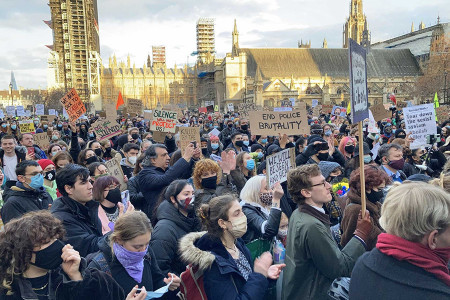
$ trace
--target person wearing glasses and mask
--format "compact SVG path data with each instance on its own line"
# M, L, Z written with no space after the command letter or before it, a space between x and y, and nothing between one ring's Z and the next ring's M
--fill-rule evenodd
M12 219L17 218L28 212L33 211L47 209L50 207L53 202L51 195L44 189L44 173L41 166L36 161L26 160L19 163L16 168L17 182L11 181L7 182L3 197L4 205L1 210L1 215L4 225Z

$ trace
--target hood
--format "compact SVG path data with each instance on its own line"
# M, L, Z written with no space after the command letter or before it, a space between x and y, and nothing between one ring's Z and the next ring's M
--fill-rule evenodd
M134 168L134 166L129 166L127 163L127 158L122 158L120 162L120 165L123 166L130 168Z
M210 268L216 257L210 252L201 250L193 244L197 241L203 236L205 235L206 231L203 232L198 232L190 233L181 238L179 244L179 252L181 255L181 260L186 263L198 266L199 270L204 271Z
M156 217L158 221L165 219L169 220L174 223L185 231L188 232L201 229L196 226L199 225L199 221L196 216L192 217L186 217L178 211L176 207L167 201L163 200L157 209L156 213Z

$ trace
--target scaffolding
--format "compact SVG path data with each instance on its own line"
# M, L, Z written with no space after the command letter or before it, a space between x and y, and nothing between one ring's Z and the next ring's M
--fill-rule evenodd
M198 62L202 64L206 64L211 62L213 60L215 52L215 45L214 22L214 18L200 18L197 23L196 27L197 35L197 46Z
M166 51L165 46L152 46L152 50L153 66L156 67L160 67L165 66L166 62Z

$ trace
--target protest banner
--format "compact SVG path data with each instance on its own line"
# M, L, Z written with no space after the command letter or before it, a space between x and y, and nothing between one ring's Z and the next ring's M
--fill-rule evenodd
M232 103L228 103L227 106L228 111L230 112L234 112L234 104Z
M124 174L122 168L121 168L119 160L115 158L113 158L105 162L105 164L108 170L108 174L115 177L119 182L120 184L120 190L122 191L127 190L127 185L124 181Z
M166 135L168 134L165 132L154 131L152 137L152 139L156 142L163 144L164 144Z
M22 120L24 121L19 121L19 125L20 131L22 134L25 133L30 133L35 132L35 128L34 125L33 120Z
M256 105L253 103L240 103L238 107L238 112L239 112L241 117L249 117L249 112L254 111L258 110L257 109Z
M42 150L46 151L48 148L50 144L50 142L48 134L45 132L41 132L43 133L38 133L34 135L34 141Z
M45 114L44 109L44 104L36 104L35 107L35 114L38 115L43 115Z
M140 115L142 114L143 106L143 104L141 100L139 99L128 99L127 102L127 113L131 114L130 115L134 114L139 116Z
M60 101L67 112L69 116L70 121L75 121L81 117L86 111L85 105L83 103L74 88L72 88L64 97L60 99ZM52 114L49 109L49 115L53 115Z
M16 107L17 112L17 116L25 116L25 114L24 107L20 105Z
M392 115L390 111L386 110L383 104L380 104L372 106L371 105L370 110L371 112L375 121L380 121L386 118L390 118Z
M57 117L53 115L42 115L40 118L41 123L43 122L47 122L49 124L53 123L53 120Z
M30 117L31 115L31 111L29 110L25 110L25 115L26 117Z
M3 109L0 109L0 118L4 118L5 117Z
M207 113L207 108L205 107L199 107L198 109L199 113Z
M96 139L97 141L101 141L107 139L109 139L122 133L121 126L114 118L112 119L108 118L106 119L98 120L94 123L91 125L96 135Z
M295 158L295 148L288 148L267 157L266 162L267 162L266 167L266 174L267 186L271 188L278 182L281 183L285 182L287 179L287 174L289 170L296 167Z
M177 122L178 116L177 112L155 109L153 112L150 128L151 132L152 131L166 132L175 133L176 129L175 127Z
M273 110L277 112L286 111L292 111L292 107L274 107L274 108Z
M405 122L406 132L411 133L411 137L415 140L410 144L410 149L416 149L422 146L427 145L427 135L434 135L437 133L437 129L435 119L434 103L430 104L425 104L416 106L408 107L403 108L403 113Z
M8 116L11 116L15 117L16 115L15 110L15 106L6 106L6 112Z
M253 135L278 136L278 134L296 135L305 134L309 134L309 128L307 120L307 114L306 109L302 110L296 110L288 112L262 112L256 111L250 112L250 119L249 117L251 131Z
M105 105L104 109L105 113L105 117L111 119L115 119L117 118L117 114L116 105L113 103L107 102Z
M334 106L335 105L329 104L322 104L322 112L323 114L327 114L331 113Z
M441 105L435 109L436 115L439 123L442 123L449 119L450 107L446 105Z
M180 146L182 154L183 155L186 148L191 142L195 141L197 145L197 147L200 147L201 143L200 138L200 127L177 127L179 128L180 140Z
M149 120L149 122L152 118L152 111L148 110L144 110L144 118L145 120Z
M351 109L351 115L352 123L357 123L369 117L368 108L367 78L366 52L365 48L359 45L356 41L349 39L349 56L350 78Z
M49 110L49 115L57 116L56 115L56 113L55 109L49 109L48 112Z

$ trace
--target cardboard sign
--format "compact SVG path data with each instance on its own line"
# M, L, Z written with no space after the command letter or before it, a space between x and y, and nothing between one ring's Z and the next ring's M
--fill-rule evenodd
M390 118L392 115L390 111L386 110L383 104L379 104L370 107L370 111L372 112L373 117L375 121L380 121L386 118Z
M322 111L322 105L316 105L313 109L312 114L314 115L312 116L319 117L321 115Z
M280 183L287 181L287 174L289 170L296 167L295 158L295 148L289 148L282 151L276 153L267 157L266 162L266 171L267 186L271 188L275 185L276 181Z
M25 116L25 114L24 107L20 105L16 107L17 111L17 116Z
M57 118L53 115L43 115L40 117L41 123L45 121L46 122L48 122L48 124L52 124L54 119Z
M153 112L150 128L151 131L167 132L171 133L175 133L178 116L177 112L164 110L155 109Z
M411 133L411 137L415 140L410 144L410 149L416 149L422 146L427 145L426 139L427 135L432 135L437 133L437 129L435 119L434 103L430 103L432 104L427 104L410 107L403 108L403 113L405 122L406 132Z
M92 124L93 129L96 135L96 139L97 141L101 141L107 139L109 139L122 133L121 126L115 119L111 119L107 118L108 119L98 120Z
M435 109L435 110L437 118L439 123L442 123L449 119L450 107L445 105L439 105L441 106Z
M206 106L206 109L208 113L210 113L214 112L214 106L212 105L208 105L210 106Z
M180 147L182 152L182 156L184 154L184 150L192 141L196 141L197 145L197 147L200 147L201 143L200 138L200 127L177 127L179 128L180 140Z
M289 112L250 112L250 128L253 135L277 136L279 134L295 135L304 134L309 134L309 128L307 120L307 114L306 109L302 110L296 110Z
M116 105L113 103L108 103L110 102L106 103L104 109L105 113L105 117L111 119L115 119L117 118L117 114Z
M358 44L355 40L349 39L349 57L350 79L351 107L351 119L354 124L363 121L369 117L368 108L367 76L366 53L365 48Z
M124 181L124 174L119 161L115 158L114 158L105 162L105 164L107 168L110 175L115 177L120 183L120 190L123 191L127 189L127 185Z
M30 133L35 132L35 128L34 125L33 120L25 120L23 121L19 121L19 125L20 131L22 134L25 133Z
M257 110L256 105L253 103L240 103L239 106L239 110L240 116L245 117L249 117L249 113Z
M228 111L230 112L234 112L234 104L232 103L228 103L227 106Z
M43 115L45 114L44 109L44 104L36 104L35 107L35 114L38 115Z
M15 106L6 106L6 112L8 116L12 116L14 117L16 116L15 111Z
M86 111L85 105L83 103L74 88L72 88L60 101L67 112L69 116L70 121L75 121L79 119ZM49 115L53 115L52 114L49 109Z
M403 101L397 101L397 105L396 105L398 110L400 110L406 107L407 107L408 103Z
M138 115L138 116L142 114L143 106L143 104L141 100L137 99L128 99L127 104L127 113L131 114L130 115L134 114Z
M218 137L221 132L216 128L215 128L210 132L208 134L209 137L214 136Z
M331 113L334 106L335 105L329 104L322 104L322 112L323 114L327 114Z
M336 113L340 111L339 116L346 117L346 108L338 106L333 106L331 111L331 115L335 116L337 115ZM336 111L337 110L339 111Z
M313 99L312 101L312 105L311 105L313 108L317 106L319 103L318 99Z
M42 150L46 151L48 148L50 144L50 142L48 134L45 132L41 132L43 133L38 133L34 135L34 141Z
M198 113L207 113L207 108L205 107L199 107L198 111L200 112Z

